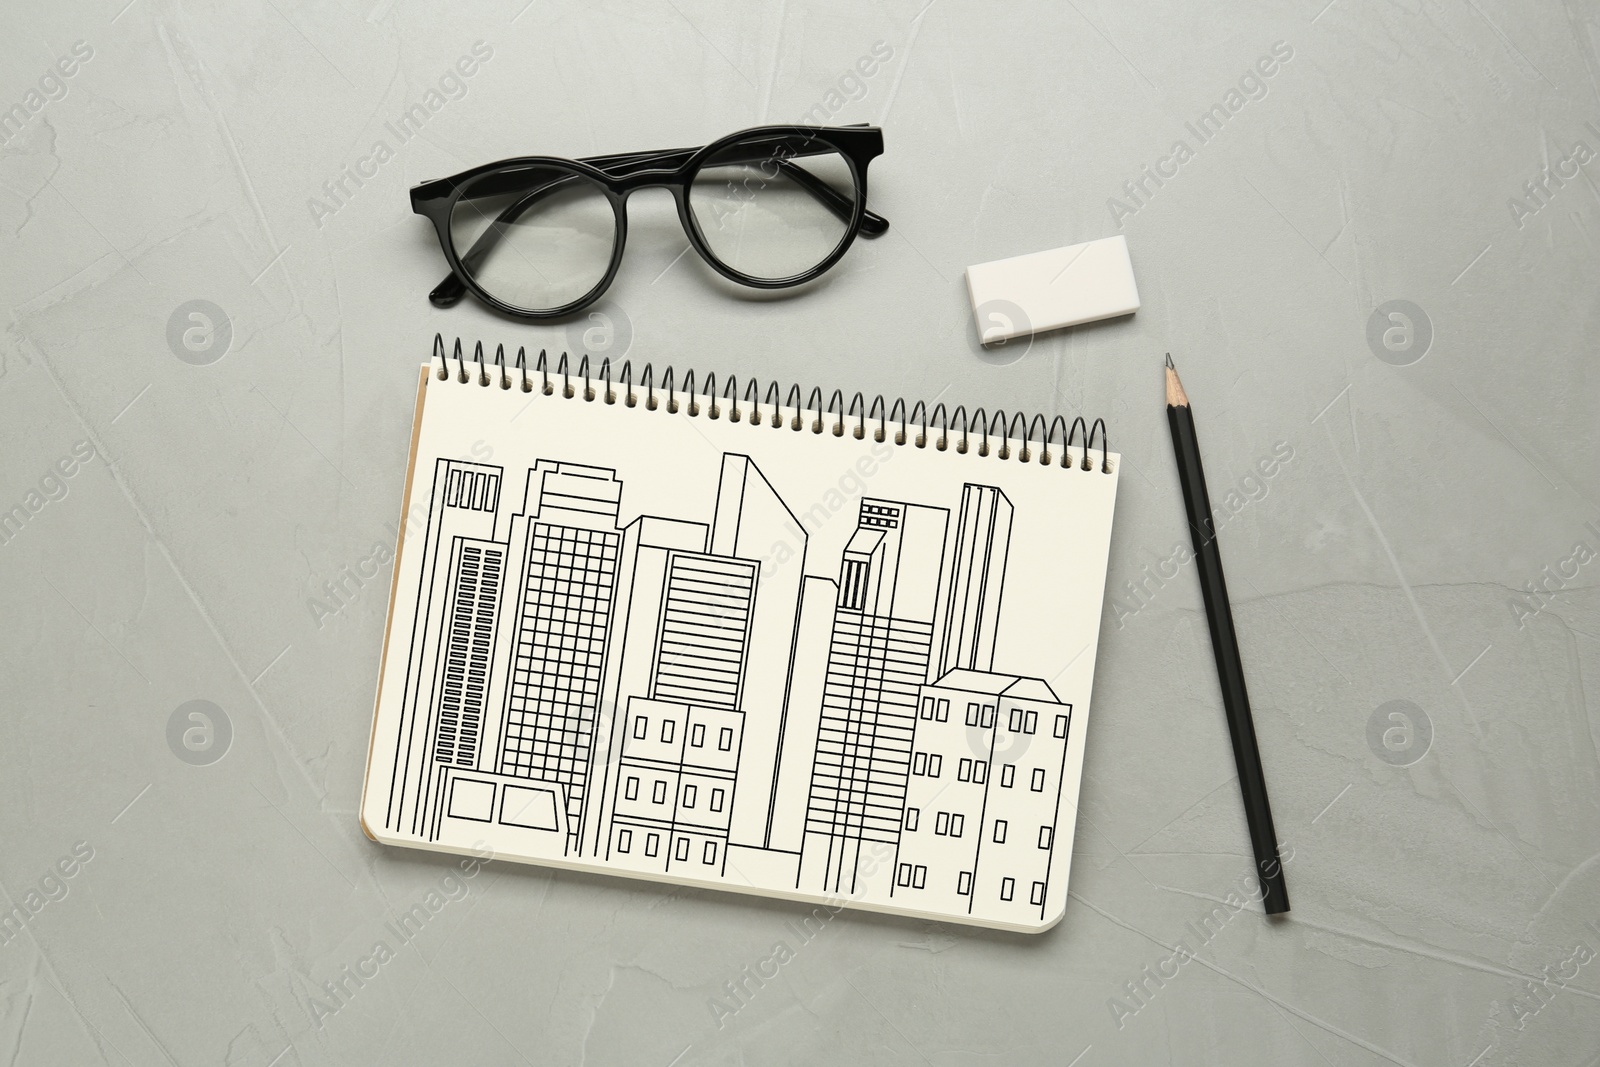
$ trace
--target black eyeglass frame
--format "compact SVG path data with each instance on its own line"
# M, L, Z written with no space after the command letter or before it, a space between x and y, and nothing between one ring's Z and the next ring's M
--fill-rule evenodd
M409 190L413 211L432 221L451 272L429 295L435 307L452 307L468 290L490 307L517 318L537 320L559 319L589 306L608 290L621 264L627 236L626 198L641 188L670 188L689 243L710 267L736 283L759 289L780 289L800 285L819 277L843 258L858 234L872 239L888 231L889 221L866 209L868 164L883 152L882 128L865 125L838 127L771 125L740 130L703 147L569 159L543 156L516 157L478 166L450 177L423 182ZM611 258L603 277L588 293L564 305L548 309L523 309L495 297L475 281L454 245L449 222L464 192L472 188L479 197L518 191L517 176L532 169L562 172L599 186L611 204L617 228ZM829 255L806 271L781 279L756 277L731 268L714 254L689 206L689 194L695 177L705 163L734 145L766 139L799 139L816 149L753 157L749 162L775 161L776 167L848 223L845 234ZM835 151L848 163L856 191L853 203L804 169L787 163L790 158ZM564 181L543 182L501 213L501 220L514 221L533 200ZM499 172L506 174L506 185L483 189L482 177ZM485 239L492 245L500 231L490 225L468 253L469 258Z

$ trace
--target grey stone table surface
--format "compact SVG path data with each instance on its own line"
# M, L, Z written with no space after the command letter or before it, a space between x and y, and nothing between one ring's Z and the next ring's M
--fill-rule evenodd
M481 4L69 0L0 13L0 221L7 317L0 362L0 1062L20 1064L1146 1064L1594 1064L1600 1051L1600 780L1590 691L1600 684L1600 441L1594 349L1600 193L1600 9L1585 0L1330 0L1212 5L803 0L773 5L498 0ZM1124 458L1070 898L1063 924L1036 938L844 912L802 938L803 906L389 850L367 841L356 821L386 597L416 375L434 333L875 393L1106 418ZM773 301L730 290L686 249L666 193L634 197L628 258L597 318L540 327L426 302L441 256L405 198L409 184L511 154L588 154L700 143L750 124L807 120L882 123L888 150L872 167L872 202L893 224L808 291ZM1295 911L1271 924L1252 907L1245 828L1162 414L1159 363L1171 350L1198 409ZM982 353L961 276L967 264L1118 233L1127 235L1144 303L1133 317ZM421 903L431 919L404 939L391 924Z

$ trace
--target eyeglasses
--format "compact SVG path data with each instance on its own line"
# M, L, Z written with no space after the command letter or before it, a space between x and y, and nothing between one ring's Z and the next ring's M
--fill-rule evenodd
M452 307L468 289L489 306L517 317L539 320L569 315L595 302L610 285L621 262L627 229L626 199L640 188L669 187L691 246L715 271L740 284L767 290L795 286L819 277L841 258L859 233L871 239L888 231L888 221L865 209L867 165L884 150L879 127L763 126L733 134L704 147L570 159L532 156L503 160L411 188L412 210L432 221L452 272L429 295L435 307Z

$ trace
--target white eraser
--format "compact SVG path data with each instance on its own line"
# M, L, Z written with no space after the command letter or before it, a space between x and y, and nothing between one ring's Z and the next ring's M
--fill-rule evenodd
M966 278L982 344L991 344L1030 334L1132 313L1141 307L1124 235L1112 237L967 267Z

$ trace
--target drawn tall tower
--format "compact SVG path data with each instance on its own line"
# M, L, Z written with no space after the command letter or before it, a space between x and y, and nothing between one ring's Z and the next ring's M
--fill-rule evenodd
M800 886L835 893L853 891L863 841L897 843L908 782L919 693L934 663L934 633L949 511L942 508L867 498L861 501L857 527L843 552L801 861Z
M727 454L723 459L709 552L733 560L757 561L741 709L745 712L748 742L741 755L738 788L733 809L730 837L735 845L763 848L771 844L781 745L785 737L807 545L804 528L757 466L747 456ZM774 545L799 545L780 559L772 551Z
M998 487L968 483L964 487L952 545L949 576L941 607L939 661L929 680L934 680L955 669L990 671L993 667L1002 590L1008 556L1013 513L1011 502Z
M614 590L621 533L617 522L622 485L613 470L542 460L529 471L523 513L512 516L510 534L515 594L509 678L498 745L498 772L502 775L540 780L560 787L569 852L577 847L580 825L591 796L589 785L606 650L612 631Z
M630 522L622 533L616 577L613 633L602 675L602 689L594 763L600 805L583 828L582 854L605 856L617 791L616 776L627 747L623 721L630 701L637 697L648 698L654 689L668 574L676 552L703 554L710 531L707 524L643 515Z
M616 713L612 718L594 846L610 861L639 870L687 872L692 875L721 875L726 858L745 720L741 707L746 690L757 563L706 553L689 542L695 530L703 537L707 527L644 517L630 525L625 535L629 585L624 651L619 664Z
M493 539L503 475L502 467L441 459L436 462L428 524L420 540L422 584L415 614L402 709L401 739L386 819L388 827L412 834L431 834L433 827L432 795L444 767L476 767L483 755L485 727L490 716L490 661L504 585L506 546Z
M692 854L723 856L729 844L763 850L769 843L803 575L805 533L788 508L748 456L725 454L711 525L641 515L624 530L617 582L618 634L606 666L599 774L606 783L597 824L584 830L585 850L617 856L621 831L648 843L651 832L678 852L680 830L694 834ZM737 779L712 787L726 796L714 812L701 804L699 814L719 816L685 828L669 825L670 796L680 813L691 810L679 788L695 787L688 795L706 795L704 784L694 782L696 749L632 736L640 722L652 723L650 737L666 722L699 722L725 718L743 746L737 754ZM646 802L618 794L618 785L644 772L666 774L663 800ZM801 547L780 564L763 558L776 542L791 546L798 535ZM647 847L643 857L635 850L632 861L667 860Z

